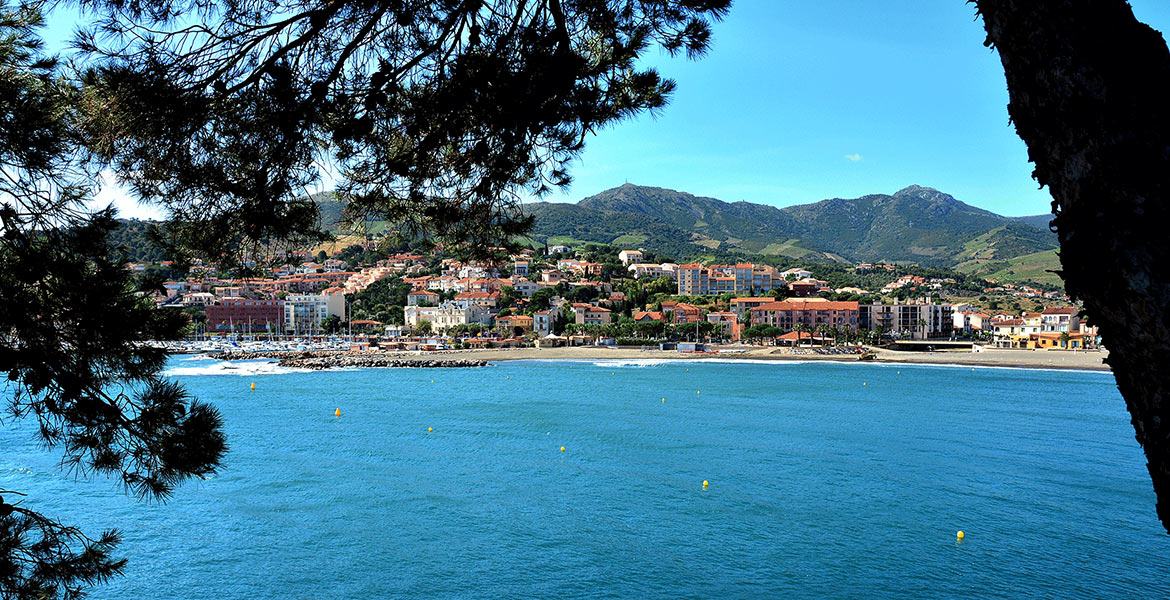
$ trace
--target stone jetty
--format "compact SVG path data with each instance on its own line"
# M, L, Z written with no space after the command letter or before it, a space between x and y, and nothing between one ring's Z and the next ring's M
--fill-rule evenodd
M420 357L397 358L390 355L372 354L339 354L325 357L291 358L280 359L278 364L283 367L294 367L318 370L351 367L360 368L373 367L396 368L472 367L492 366L490 362L482 360L454 359L436 359Z
M237 360L276 359L280 366L320 370L335 368L366 368L371 367L394 368L429 368L446 367L450 368L491 366L490 362L484 360L464 359L447 356L438 357L433 355L412 353L381 353L377 352L353 353L342 351L285 351L249 352L228 351L208 355L213 359L230 361Z
M351 354L344 350L295 350L293 351L226 351L207 354L211 358L217 360L231 361L242 360L271 359L281 360L292 359L325 358L342 355Z

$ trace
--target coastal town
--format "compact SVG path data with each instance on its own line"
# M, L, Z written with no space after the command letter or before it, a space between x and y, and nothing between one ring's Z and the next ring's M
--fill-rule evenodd
M182 276L165 282L156 303L181 309L192 318L191 341L344 339L332 348L431 351L457 349L580 346L640 347L696 353L732 346L834 349L860 353L863 345L901 344L921 350L948 347L1078 351L1100 346L1096 330L1063 293L1012 283L982 280L959 282L953 277L926 277L902 265L861 263L852 267L854 285L834 285L816 277L820 264L783 269L765 264L675 264L649 251L589 244L579 249L562 245L524 249L492 262L445 257L441 248L426 252L381 253L373 241L328 251L290 253L283 264L268 269L267 277L234 278L221 276L216 267L195 261ZM172 269L174 264L164 261L156 265L130 264L132 270Z

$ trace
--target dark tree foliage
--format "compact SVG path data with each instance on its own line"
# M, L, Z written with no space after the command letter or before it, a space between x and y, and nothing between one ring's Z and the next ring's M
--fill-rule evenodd
M342 261L346 262L351 270L355 269L361 265L371 265L378 261L386 258L386 253L376 250L371 251L360 245L352 245L343 249L338 257Z
M11 225L20 221L6 205L0 212L5 225L0 243L0 332L0 370L7 373L7 411L12 418L35 418L42 443L63 453L63 465L80 473L95 473L119 478L129 491L142 498L165 499L182 480L213 474L226 448L217 411L190 398L177 383L157 376L167 358L163 350L139 344L143 340L176 338L188 324L181 312L156 310L149 296L136 294L129 272L120 261L108 259L108 234L117 224L107 212L80 224L38 232ZM16 498L9 492L0 503L0 593L19 598L77 597L84 587L120 572L123 562L109 556L119 537L112 531L94 539L12 502Z
M386 305L391 306L405 306L407 302L407 296L413 288L410 284L405 283L401 278L395 276L376 281L361 291L348 295L348 301L358 303L362 306Z
M722 18L731 0L400 0L378 4L356 0L247 0L228 2L177 0L79 0L82 7L102 17L77 42L96 65L85 77L86 138L102 161L110 161L141 197L158 201L173 210L172 239L219 254L314 230L314 209L303 190L318 179L321 163L337 169L349 219L387 218L404 231L421 232L474 252L508 245L532 223L519 211L519 192L543 193L571 182L566 166L582 149L589 134L606 125L664 105L675 83L637 65L637 57L653 45L694 57L708 49L711 20Z
M98 539L91 539L75 528L69 527L17 505L0 503L0 539L6 550L0 557L0 595L5 598L77 598L82 596L84 588L103 581L122 571L126 561L113 559L110 553L120 540L115 531L104 532ZM0 494L11 496L20 494L7 490L0 490ZM39 566L32 570L31 565Z
M445 241L449 252L506 246L531 223L517 209L522 189L538 194L570 182L565 167L596 129L665 103L674 83L636 65L638 56L654 44L696 57L708 47L710 21L722 17L731 0L398 0L391 2L245 0L221 3L162 0L82 0L78 3L98 24L77 37L82 69L73 78L44 52L35 32L42 19L37 5L0 11L0 296L0 371L7 372L11 415L36 419L45 444L63 451L65 464L80 471L116 475L135 495L163 499L182 480L214 473L225 448L217 413L158 376L166 356L141 341L175 338L188 321L179 313L159 312L141 292L158 285L151 277L137 290L117 256L111 256L112 216L87 214L81 208L96 169L111 167L141 200L159 203L172 215L156 239L174 256L193 251L229 267L273 249L327 238L306 188L319 181L319 166L337 170L352 221L389 217L408 239ZM86 587L120 572L123 562L110 557L118 536L112 532L93 539L38 514L7 491L0 509L0 591L6 597L79 597Z
M165 499L182 480L213 474L226 448L217 411L190 398L179 385L159 377L166 353L140 342L178 337L188 323L181 313L157 310L145 292L160 287L150 278L136 285L118 253L111 253L111 233L119 226L108 210L89 215L80 203L93 176L82 171L74 107L79 94L56 75L57 62L44 56L36 31L43 19L35 7L0 8L0 358L0 372L6 375L3 396L8 420L33 419L41 443L62 455L63 466L79 474L97 474L118 479L129 492L146 499ZM120 537L112 530L93 538L36 511L40 499L6 489L0 492L0 598L80 598L88 587L120 573L125 562L111 555Z
M1144 448L1157 498L1157 514L1170 532L1170 392L1165 367L1170 348L1170 250L1163 231L1170 220L1170 54L1162 34L1137 21L1126 0L976 0L988 34L986 43L999 51L1010 94L1009 113L1035 164L1034 177L1053 194L1054 226L1061 244L1060 255L1067 292L1081 301L1110 351L1109 362L1130 412L1138 441Z

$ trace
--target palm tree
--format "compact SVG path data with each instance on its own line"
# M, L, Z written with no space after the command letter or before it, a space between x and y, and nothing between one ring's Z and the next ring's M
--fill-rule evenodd
M793 329L798 333L797 346L801 345L800 344L801 338L801 334L805 332L810 333L810 347L811 345L811 334L812 330L810 326L803 323L798 323Z
M835 345L836 339L836 327L829 323L824 323L818 327L822 336L822 345L828 345L827 338L832 337Z

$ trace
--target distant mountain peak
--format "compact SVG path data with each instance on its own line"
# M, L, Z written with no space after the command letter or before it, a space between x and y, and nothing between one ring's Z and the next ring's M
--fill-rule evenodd
M925 200L929 202L947 205L953 205L976 210L982 210L964 203L958 200L949 194L940 191L934 188L917 185L910 185L894 193L891 197L901 199L912 198Z
M937 189L916 184L912 184L901 189L894 193L893 196L906 195L916 195L924 193L942 194Z
M983 260L1000 259L1054 248L1055 236L1043 229L1019 227L1025 223L968 205L937 189L913 184L892 194L873 194L851 199L834 199L782 208L742 201L732 203L666 188L627 183L580 200L573 208L542 209L545 220L538 219L539 232L546 236L568 236L580 240L627 244L634 240L650 249L663 248L680 258L714 251L802 257L835 255L858 261L902 261L923 264L951 265L967 260L975 247L989 249L978 256Z

